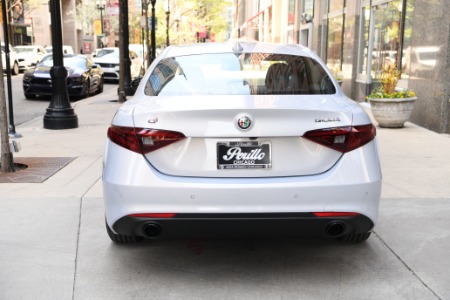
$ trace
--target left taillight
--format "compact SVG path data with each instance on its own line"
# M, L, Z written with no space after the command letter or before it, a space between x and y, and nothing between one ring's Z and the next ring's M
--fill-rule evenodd
M319 144L343 153L349 152L358 148L368 143L374 139L376 135L376 127L372 124L367 124L367 125L340 127L321 129L306 132L303 137Z
M142 128L111 126L108 130L108 138L113 142L120 146L137 153L146 154L181 140L185 138L185 135L179 132L163 130Z

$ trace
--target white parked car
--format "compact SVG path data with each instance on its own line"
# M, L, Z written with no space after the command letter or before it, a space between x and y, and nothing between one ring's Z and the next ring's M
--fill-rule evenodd
M9 45L9 50L10 66L10 70L12 75L16 75L19 74L19 64L16 51L15 50L13 46ZM6 58L5 49L5 44L1 42L1 55L3 71L7 70Z
M359 104L346 97L321 60L310 50L298 45L281 45L258 43L212 43L187 46L170 46L160 54L145 74L134 96L119 108L108 130L104 159L103 180L107 232L112 241L119 243L133 242L142 238L199 237L215 237L308 235L328 237L353 242L362 242L368 238L377 220L382 178L377 149L376 130L369 117Z
M119 80L120 72L120 52L118 47L109 47L105 48L102 48L93 59L94 63L101 66L104 72L104 80L117 81ZM142 75L143 71L142 60L137 53L132 50L129 50L130 62L131 62L130 71L132 80Z
M20 71L24 71L29 69L32 68L38 64L47 53L45 49L43 47L39 46L16 46L15 49L16 50L19 63L19 69Z

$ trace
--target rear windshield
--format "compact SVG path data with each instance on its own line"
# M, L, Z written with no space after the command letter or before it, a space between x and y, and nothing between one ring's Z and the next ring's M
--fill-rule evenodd
M96 57L99 58L104 56L111 55L109 56L119 57L119 52L114 50L115 49L103 49L98 52Z
M164 59L160 61L151 74L145 88L145 94L150 96L213 95L258 95L291 94L307 95L320 94L335 94L336 90L328 75L319 63L311 58L291 55L256 53L245 53L238 55L231 53L222 53L218 54L205 54L184 56Z

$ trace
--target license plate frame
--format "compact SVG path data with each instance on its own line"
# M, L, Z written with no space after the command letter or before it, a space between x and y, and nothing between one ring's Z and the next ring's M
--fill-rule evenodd
M217 142L217 169L222 170L251 169L257 169L268 170L272 168L272 160L271 153L272 149L270 141L230 141L226 142Z

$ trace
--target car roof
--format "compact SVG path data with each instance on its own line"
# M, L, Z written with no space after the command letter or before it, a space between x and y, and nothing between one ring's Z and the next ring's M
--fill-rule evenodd
M43 48L42 46L30 45L17 45L19 46L15 46L15 48Z
M61 47L66 48L74 48L70 45L64 45ZM50 46L46 46L45 49L51 49L52 47L52 45L48 45Z
M80 54L63 54L63 56L64 58L69 57L76 57L85 59L89 59L86 55ZM49 53L45 55L44 58L51 57L53 57L53 53Z
M271 53L295 55L310 57L316 57L314 53L309 49L303 46L295 44L278 44L258 42L243 42L237 41L235 42L211 43L202 43L186 45L169 46L164 52L164 57L174 57L179 56L200 54L209 53L211 54L216 53L240 53L244 52L251 53Z

